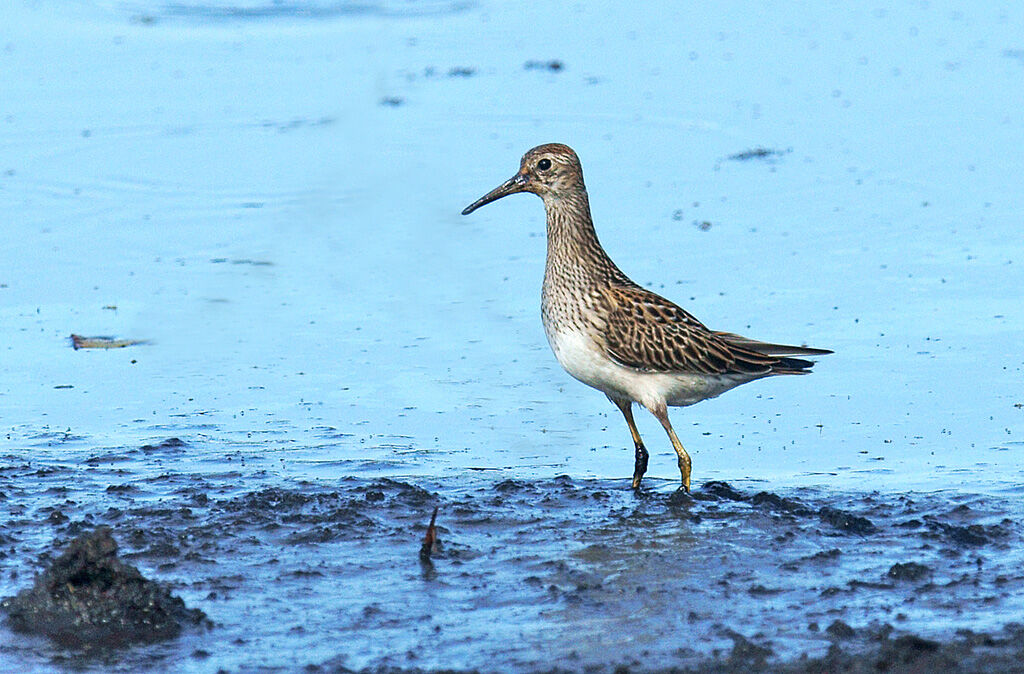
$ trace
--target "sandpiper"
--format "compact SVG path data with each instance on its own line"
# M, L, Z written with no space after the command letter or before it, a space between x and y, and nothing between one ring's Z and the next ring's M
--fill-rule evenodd
M677 455L683 489L690 490L691 459L671 426L667 406L687 406L716 396L739 385L768 376L807 373L814 362L792 357L826 355L830 350L765 343L730 333L711 331L681 307L633 282L615 265L600 244L594 228L579 158L571 148L562 144L544 144L526 152L517 174L461 211L466 216L485 204L517 192L531 192L543 198L546 213L547 253L542 292L542 319L547 339L559 363L572 377L603 392L623 413L635 445L634 489L638 488L647 469L649 455L635 425L632 410L634 401L650 411L664 427Z

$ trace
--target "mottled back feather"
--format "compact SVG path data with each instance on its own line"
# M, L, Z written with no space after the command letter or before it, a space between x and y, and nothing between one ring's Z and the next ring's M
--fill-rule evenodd
M605 290L606 329L604 334L608 355L624 365L648 372L763 376L796 373L812 365L809 361L780 357L749 347L757 342L728 333L717 333L710 330L688 312L672 302L652 292L631 283L627 285L613 285ZM784 347L796 351L798 347Z

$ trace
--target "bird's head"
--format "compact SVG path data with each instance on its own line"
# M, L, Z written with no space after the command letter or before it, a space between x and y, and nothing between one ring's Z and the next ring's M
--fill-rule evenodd
M553 143L539 146L528 151L522 158L520 169L513 177L482 197L462 211L462 215L468 215L480 207L505 196L520 192L532 192L547 201L583 188L583 178L580 162L575 152L569 146Z

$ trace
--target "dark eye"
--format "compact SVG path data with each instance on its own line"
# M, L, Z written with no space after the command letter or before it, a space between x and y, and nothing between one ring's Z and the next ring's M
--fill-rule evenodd
M537 168L541 171L545 171L551 168L552 164L549 158L545 158L540 160L537 164Z

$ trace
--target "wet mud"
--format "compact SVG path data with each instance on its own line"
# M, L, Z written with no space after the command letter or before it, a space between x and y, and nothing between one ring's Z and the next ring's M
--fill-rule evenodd
M32 587L0 603L0 608L7 616L13 629L20 632L45 635L63 646L86 649L98 647L117 647L174 638L185 628L209 623L202 611L187 608L182 600L161 584L146 578L134 567L118 559L117 546L109 527L101 526L74 539L67 548L35 581Z
M63 464L6 466L0 473L5 587L24 586L44 562L70 544L30 593L51 592L90 559L132 580L138 572L114 558L106 526L121 546L121 557L168 584L194 612L162 590L176 620L152 625L152 639L174 635L181 625L213 621L210 630L187 630L179 639L119 651L103 659L103 666L172 666L196 662L233 672L259 666L334 671L520 670L525 671L777 671L977 671L1013 671L1024 641L1019 623L1024 587L1018 500L1007 496L957 493L863 494L710 481L687 495L667 481L652 480L646 490L634 494L626 480L512 479L481 471L448 478L341 477L314 481L290 480L255 465L221 473L177 473L168 459L203 447L171 438L131 450L105 450ZM49 647L14 636L3 645L3 654L26 666L58 661L89 667L95 660L81 646L116 641L112 633L64 632ZM159 472L137 470L148 461L163 467Z

